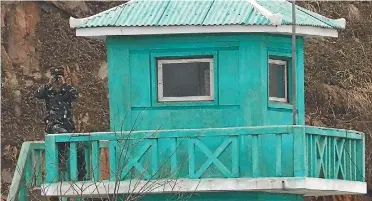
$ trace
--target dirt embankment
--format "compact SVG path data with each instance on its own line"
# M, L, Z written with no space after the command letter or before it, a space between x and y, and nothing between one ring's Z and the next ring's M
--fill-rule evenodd
M6 191L6 184L10 182L16 158L22 142L28 140L40 140L43 136L43 126L42 121L44 105L33 98L33 94L38 85L48 80L48 68L55 66L67 66L73 69L79 80L77 87L80 93L80 97L74 108L74 113L79 131L108 131L109 125L106 69L107 67L104 43L74 36L74 31L69 28L68 20L70 16L83 17L98 13L123 2L24 2L2 2L1 7L2 36L1 47L2 81L2 114L1 118L2 156L2 188ZM314 11L332 18L344 17L347 21L346 30L340 32L339 39L325 38L308 40L305 46L305 69L306 111L308 124L340 128L348 128L363 131L367 134L367 148L366 152L367 168L366 176L368 181L372 181L371 157L372 147L370 135L372 130L372 2L298 2L303 6ZM332 197L310 198L326 200L369 200L364 196L336 196Z

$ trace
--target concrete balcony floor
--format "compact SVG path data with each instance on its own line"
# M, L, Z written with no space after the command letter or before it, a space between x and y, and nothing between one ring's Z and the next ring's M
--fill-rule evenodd
M354 194L365 194L367 190L367 184L364 182L326 179L303 177L278 177L276 178L253 178L199 179L180 179L172 180L166 179L158 180L154 183L144 180L121 181L120 183L113 181L102 181L98 182L86 181L75 182L73 186L70 182L48 184L42 185L42 194L46 196L65 196L69 197L90 196L98 198L106 198L110 195L117 194L121 195L130 194L159 194L182 193L199 193L240 192L262 192L278 194L294 194L306 196L320 196Z

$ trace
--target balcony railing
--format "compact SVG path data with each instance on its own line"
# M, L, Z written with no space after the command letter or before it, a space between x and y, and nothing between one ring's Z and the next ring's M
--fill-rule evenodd
M33 142L27 142L23 143L21 150L18 157L18 161L14 171L14 173L12 181L7 198L8 201L28 201L31 196L29 195L31 190L36 187L40 187L43 182L43 168L42 163L44 152L44 142L37 141Z
M364 134L354 131L306 126L266 126L264 127L251 127L171 130L147 131L64 134L46 136L46 183L52 183L60 181L58 166L57 143L68 142L70 147L69 152L69 161L65 180L76 181L78 173L77 164L77 148L79 143L84 144L86 166L87 174L85 180L96 181L102 180L100 157L101 149L107 148L109 156L109 181L120 181L133 179L152 180L167 178L185 178L189 179L212 178L252 178L275 177L308 177L354 181L365 181L365 141Z

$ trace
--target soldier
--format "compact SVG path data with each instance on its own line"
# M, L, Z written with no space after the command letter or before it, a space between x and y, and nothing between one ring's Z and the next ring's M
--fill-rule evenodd
M75 128L74 121L73 123L71 110L72 102L74 102L78 96L78 92L71 84L71 78L67 77L67 72L65 68L52 68L51 71L52 76L49 81L49 82L39 87L35 93L35 97L39 99L44 99L46 103L47 114L45 118L45 131L47 134L68 133L73 132Z
M45 124L45 130L46 134L70 133L74 132L75 127L72 116L72 103L78 98L78 93L76 89L72 86L69 70L68 68L52 68L51 71L52 76L48 83L41 85L37 90L34 97L45 100L47 114L44 120ZM69 148L69 143L58 143L59 161L61 169L65 170L66 166L67 155ZM79 162L82 160L78 160Z

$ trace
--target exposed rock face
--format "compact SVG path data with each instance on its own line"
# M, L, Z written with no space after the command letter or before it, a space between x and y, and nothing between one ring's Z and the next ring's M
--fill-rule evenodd
M83 17L91 14L91 10L88 8L87 4L83 1L70 1L72 2L66 1L51 1L52 4L64 11L73 16L80 17L78 18Z
M38 24L40 13L40 9L38 5L34 2L23 2L15 5L14 14L8 16L9 18L9 22L12 26L9 27L8 42L8 47L7 52L13 64L18 64L22 66L25 75L30 75L34 71L38 71L38 59L36 55L35 49L37 44L36 37L36 25Z
M107 78L108 74L108 66L107 62L102 62L98 71L97 76L102 79L103 79Z
M107 131L109 127L107 84L107 68L105 47L104 43L75 36L75 32L69 28L68 20L70 16L79 17L85 17L110 8L123 2L42 1L38 2L25 1L21 2L1 2L1 16L2 38L1 44L2 90L1 114L2 160L2 188L6 195L7 186L11 181L11 177L6 177L14 170L17 154L23 141L31 140L42 140L44 135L42 119L44 114L44 104L32 97L36 88L50 78L49 68L55 66L69 66L77 78L77 87L80 93L80 97L74 107L74 120L77 125L77 131L91 132L98 131ZM339 38L335 39L323 38L311 40L305 45L306 88L307 124L332 127L356 129L367 133L367 149L366 153L367 165L367 180L371 182L372 176L371 161L372 157L370 133L372 133L372 125L370 121L372 117L372 67L372 2L302 2L298 3L312 10L333 18L345 17L347 21L346 31L341 31ZM369 200L365 196L332 196L332 197L308 198L314 200L331 200L335 201L348 200ZM107 158L104 152L101 158Z
M3 28L5 25L5 19L6 13L6 9L7 8L3 7L1 9L1 27Z

